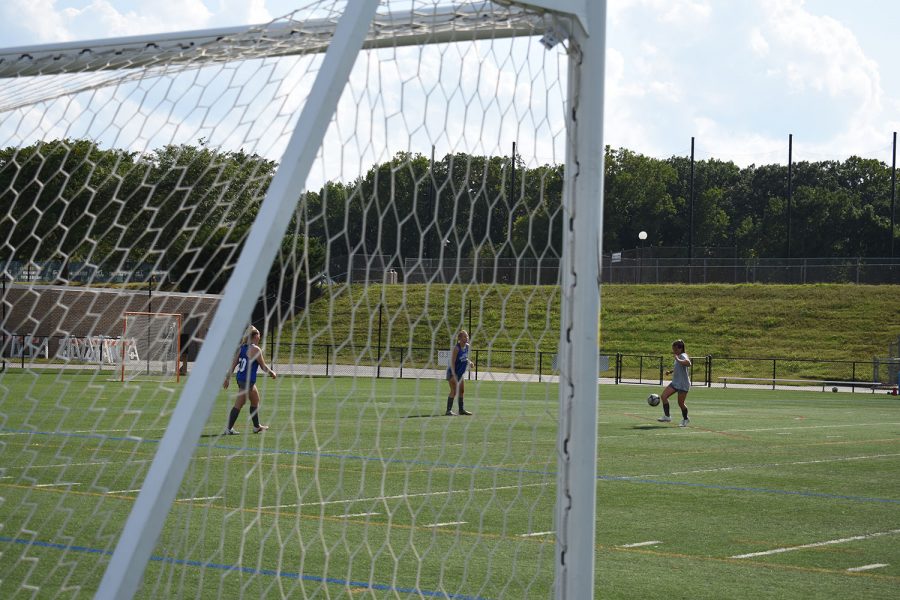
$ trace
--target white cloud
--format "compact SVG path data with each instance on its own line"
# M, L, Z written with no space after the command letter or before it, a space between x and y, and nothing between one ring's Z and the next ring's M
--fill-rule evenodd
M757 27L753 27L750 32L749 45L754 54L761 57L765 57L769 52L769 45L763 34Z
M4 41L0 45L4 47L15 45L22 45L60 41L72 39L72 35L67 26L67 18L63 11L56 9L54 0L4 0L0 5L0 36Z

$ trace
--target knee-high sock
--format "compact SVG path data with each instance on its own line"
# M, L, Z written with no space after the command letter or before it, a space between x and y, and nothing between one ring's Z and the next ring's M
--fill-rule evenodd
M232 429L234 426L241 410L240 408L232 407L229 418L228 425L228 429Z

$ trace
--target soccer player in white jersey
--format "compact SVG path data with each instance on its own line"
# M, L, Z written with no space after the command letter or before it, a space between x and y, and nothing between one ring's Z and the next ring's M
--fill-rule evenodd
M666 371L666 375L672 374L672 379L660 396L662 403L664 415L657 420L663 422L671 422L669 399L668 398L677 392L678 402L682 415L681 427L689 426L688 409L685 403L686 397L691 387L691 383L688 369L693 364L685 350L685 344L683 340L679 339L672 343L672 349L675 361L671 370Z

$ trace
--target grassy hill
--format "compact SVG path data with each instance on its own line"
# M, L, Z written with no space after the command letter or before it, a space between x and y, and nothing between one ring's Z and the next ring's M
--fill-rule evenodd
M667 354L672 340L683 337L691 355L866 360L887 354L888 344L900 337L900 287L841 284L803 285L607 285L602 288L601 349L605 352ZM331 293L314 301L304 315L293 322L294 329L317 344L347 344L362 348L379 337L379 305L382 347L446 348L459 328L471 329L473 348L513 349L520 352L553 351L558 347L560 298L557 286L420 285L362 285L330 288Z

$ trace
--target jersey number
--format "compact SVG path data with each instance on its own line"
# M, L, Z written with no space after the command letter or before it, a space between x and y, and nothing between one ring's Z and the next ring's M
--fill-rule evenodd
M239 360L238 367L238 371L239 373L243 373L246 369L247 365L247 359L242 357Z

